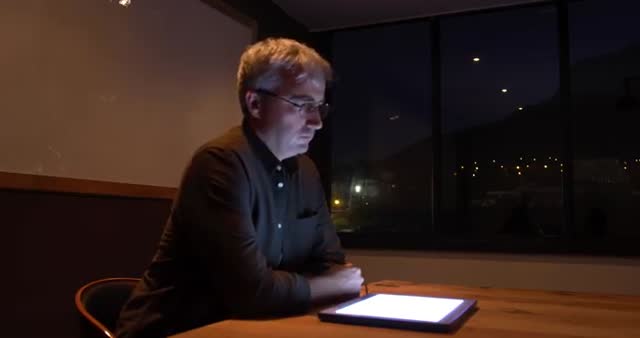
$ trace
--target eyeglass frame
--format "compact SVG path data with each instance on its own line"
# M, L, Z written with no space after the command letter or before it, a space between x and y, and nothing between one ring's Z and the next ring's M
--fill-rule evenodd
M323 101L319 103L313 102L298 103L291 100L285 97L268 90L257 88L250 91L276 98L292 105L297 108L297 112L301 114L309 114L314 111L317 111L322 119L324 119L328 116L330 109L330 105L326 102Z

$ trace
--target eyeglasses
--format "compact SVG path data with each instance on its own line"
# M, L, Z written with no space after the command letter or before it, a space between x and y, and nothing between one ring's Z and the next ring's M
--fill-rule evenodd
M252 91L257 93L262 94L276 98L288 103L297 108L297 112L301 114L310 114L317 111L322 119L326 118L330 110L330 105L325 102L315 103L317 102L310 102L298 103L270 91L262 89L256 89Z

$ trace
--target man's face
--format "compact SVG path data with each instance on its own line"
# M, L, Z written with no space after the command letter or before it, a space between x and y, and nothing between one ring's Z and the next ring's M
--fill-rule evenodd
M305 111L286 101L272 96L261 95L261 131L267 144L276 157L282 160L306 152L316 131L322 127L322 120L319 112L315 109ZM325 83L323 79L307 78L301 81L296 81L292 76L284 78L282 85L272 92L279 96L297 104L310 103L318 104L324 100Z

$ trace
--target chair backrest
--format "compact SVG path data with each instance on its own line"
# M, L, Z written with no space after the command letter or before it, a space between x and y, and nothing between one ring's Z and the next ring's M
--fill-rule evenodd
M75 299L76 308L95 330L99 331L102 337L106 337L113 338L116 324L119 314L123 306L128 299L132 291L140 279L136 278L108 278L91 282L83 286L76 292Z

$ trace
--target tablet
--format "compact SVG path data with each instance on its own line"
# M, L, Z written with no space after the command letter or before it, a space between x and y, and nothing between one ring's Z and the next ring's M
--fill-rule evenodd
M425 331L449 332L458 328L476 309L476 300L468 299L433 297L393 294L371 294L323 310L318 313L319 320L330 322L407 329Z

